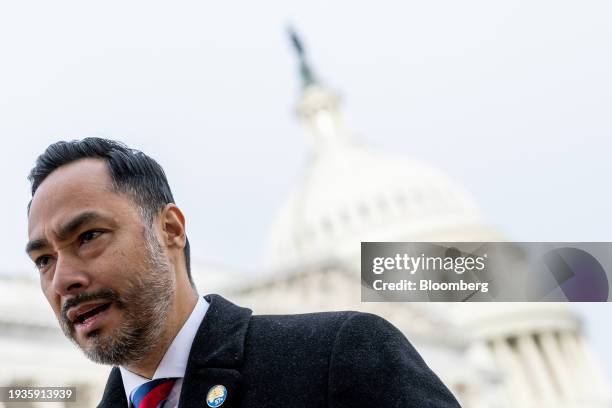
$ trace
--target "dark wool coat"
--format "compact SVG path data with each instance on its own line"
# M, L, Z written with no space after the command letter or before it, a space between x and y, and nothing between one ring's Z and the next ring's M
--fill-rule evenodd
M179 408L207 408L206 396L211 387L222 384L227 390L227 397L221 408L281 407L285 408L328 407L332 408L387 407L460 407L454 397L425 363L401 332L387 321L375 315L357 312L333 312L292 315L252 315L251 310L237 306L218 295L208 295L209 308L198 330L191 349L179 401ZM126 408L128 405L119 368L113 366L99 408Z

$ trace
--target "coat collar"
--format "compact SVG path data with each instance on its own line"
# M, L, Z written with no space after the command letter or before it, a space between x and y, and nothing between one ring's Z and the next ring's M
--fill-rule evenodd
M210 389L218 384L225 387L227 391L227 399L223 404L223 408L233 408L239 405L241 393L241 375L238 369L242 363L244 355L244 346L246 334L252 311L235 305L218 295L212 295L204 296L209 303L209 308L196 334L189 356L179 402L179 408L189 408L206 406L206 396ZM109 376L103 396L98 408L126 408L128 405L119 368L114 366Z

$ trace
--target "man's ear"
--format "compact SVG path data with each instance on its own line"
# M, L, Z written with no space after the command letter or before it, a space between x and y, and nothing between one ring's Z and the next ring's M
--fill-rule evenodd
M160 218L162 230L162 238L165 244L169 248L174 248L183 249L186 244L185 217L179 208L174 203L168 203L162 211Z

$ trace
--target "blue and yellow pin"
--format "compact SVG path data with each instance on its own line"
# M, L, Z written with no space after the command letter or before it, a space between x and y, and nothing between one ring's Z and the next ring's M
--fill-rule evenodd
M216 385L211 387L208 392L206 398L207 405L212 408L216 408L221 406L225 401L227 397L227 390L225 386L221 385Z

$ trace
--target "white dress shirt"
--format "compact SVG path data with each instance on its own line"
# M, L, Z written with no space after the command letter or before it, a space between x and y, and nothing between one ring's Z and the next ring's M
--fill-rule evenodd
M136 388L145 383L154 379L163 378L178 378L174 385L163 408L177 408L182 387L183 379L185 372L191 347L197 331L208 309L209 305L207 301L200 295L198 300L191 314L170 345L151 379L145 378L128 370L121 366L119 366L128 403L128 408L130 405L130 395Z

